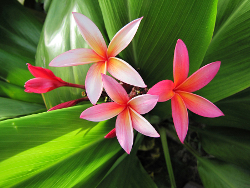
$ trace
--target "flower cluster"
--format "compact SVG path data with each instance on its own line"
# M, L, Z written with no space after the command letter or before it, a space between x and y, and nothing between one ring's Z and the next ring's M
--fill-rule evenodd
M160 136L154 128L141 114L147 113L153 109L158 102L163 102L171 99L173 121L180 141L183 143L187 133L188 127L188 114L187 109L199 115L206 117L216 117L224 115L215 105L206 99L192 93L200 89L209 83L217 73L221 64L219 61L211 63L203 67L188 77L189 67L189 60L187 48L182 40L178 40L175 48L173 66L174 78L174 82L170 80L164 80L157 83L146 93L140 95L132 94L128 95L123 86L114 79L115 78L126 84L142 88L147 87L138 72L126 62L116 57L132 40L137 31L142 18L137 19L124 26L113 38L107 48L103 37L96 25L87 17L79 13L72 13L82 36L92 49L81 48L68 51L58 56L51 61L49 65L55 67L74 66L93 63L88 72L85 82L85 86L66 82L60 78L55 76L49 69L33 66L28 63L28 68L35 78L27 81L25 84L25 92L45 93L62 86L75 87L85 89L88 97L66 102L58 105L49 110L49 111L72 106L82 101L88 100L94 105L81 113L80 118L97 122L106 120L117 116L115 128L108 133L104 138L112 138L116 136L122 148L129 154L132 148L133 142L133 129L145 135L152 137L158 137ZM112 101L95 105L103 92L103 88ZM114 78L106 75L107 70ZM137 93L132 90L131 93Z

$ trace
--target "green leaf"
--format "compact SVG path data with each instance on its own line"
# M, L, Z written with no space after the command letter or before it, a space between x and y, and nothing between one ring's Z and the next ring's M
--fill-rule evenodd
M25 102L11 99L0 97L0 102L2 107L0 109L0 119L2 119L14 117L24 115L41 112L46 110L44 106L39 104Z
M217 158L237 165L242 167L243 168L250 169L250 163L249 159L250 153L250 139L249 137L250 131L240 129L224 127L208 127L203 130L199 130L198 132L201 139L201 143L202 147L205 151L211 155L215 156Z
M222 13L219 12L217 19L218 19L218 23L216 26L214 35L212 40L210 44L203 62L203 65L215 61L222 61L221 67L218 73L214 79L205 87L199 91L197 93L214 102L220 100L238 92L250 86L250 54L249 56L250 47L249 42L250 44L250 1L245 0L237 1L220 0L218 6L218 10L222 10Z
M182 39L187 46L189 52L190 62L190 74L197 70L199 68L212 37L215 21L217 5L217 0L204 1L192 0L187 2L183 1L170 1L162 0L156 1L136 0L138 1L130 0L118 1L100 0L99 2L102 12L109 39L113 37L116 32L126 24L135 19L144 16L136 34L130 45L124 50L120 54L121 57L137 69L142 76L146 84L150 87L159 81L173 78L173 59L174 49L177 39Z
M104 139L104 135L108 133L114 126L114 120L99 123L86 121L79 118L80 112L91 105L84 105L76 107L47 112L22 118L4 121L0 123L0 149L1 153L0 174L0 187L71 187L75 186L80 182L85 187L95 187L103 177L119 155L120 147L116 139Z
M238 93L220 101L215 104L221 109L225 116L218 117L214 118L208 118L196 115L192 116L195 120L195 121L209 125L214 126L232 127L245 129L250 130L250 118L249 114L250 104L250 100L249 96L250 88L248 88Z
M97 0L90 1L88 0L70 0L72 1L64 0L53 0L50 5L49 11L46 19L39 43L36 56L36 65L48 68L52 70L56 74L54 75L61 77L65 81L78 84L85 85L85 78L90 65L84 65L72 67L50 67L48 66L51 60L62 53L71 49L80 48L89 48L88 44L85 41L81 35L79 30L76 25L72 12L77 12L81 13L85 15L93 21L98 27L105 37L104 24L102 18L101 12ZM50 108L60 103L75 99L81 97L81 92L82 90L74 88L70 88L59 88L44 95L45 102L47 107Z
M204 187L213 188L247 188L249 187L250 171L248 170L243 169L235 165L229 164L215 159L211 159L199 158L198 161L198 170Z

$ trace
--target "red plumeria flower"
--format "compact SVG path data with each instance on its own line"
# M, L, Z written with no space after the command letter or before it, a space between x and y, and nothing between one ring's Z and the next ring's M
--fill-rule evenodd
M105 90L109 96L114 102L103 103L89 108L82 112L80 118L88 120L97 122L106 120L118 115L116 122L115 129L112 134L114 136L115 131L118 140L122 148L129 154L131 150L133 143L133 128L139 132L145 135L152 137L159 137L159 135L151 124L143 117L139 114L144 114L148 112L153 109L156 104L158 100L158 96L146 94L137 96L131 99L129 99L128 95L123 87L116 81L112 78L102 73L102 78Z
M155 95L159 95L159 102L163 102L171 99L172 113L173 120L177 134L181 142L183 143L187 133L188 127L188 115L187 108L191 111L201 116L214 118L213 117L223 116L224 115L221 110L212 103L206 99L198 95L191 93L196 91L202 88L210 82L214 78L218 71L220 67L221 62L217 61L209 64L201 68L189 77L188 78L189 66L189 61L188 52L186 46L183 41L179 39L176 45L174 55L173 65L174 83L170 80L164 80L159 82L152 87L148 92L148 94Z
M69 83L64 81L60 78L55 76L53 72L50 70L45 68L34 66L30 65L32 64L27 63L28 67L29 70L34 77L37 77L32 79L31 79L26 82L24 87L26 88L25 91L25 92L32 93L32 92L37 93L45 93L50 91L59 87L65 86L81 88L84 89L84 86L76 84Z
M74 106L83 101L87 101L89 100L88 97L85 97L78 99L65 102L57 105L49 109L48 111L51 111L59 109L66 108Z
M106 74L107 71L113 76L119 80L128 84L140 87L146 87L146 86L143 80L136 70L126 62L120 59L115 57L117 55L130 43L134 36L139 26L140 22L142 18L137 19L131 22L125 26L114 36L109 45L108 48L100 31L96 25L88 18L82 14L73 12L73 15L83 37L92 49L87 49L83 48L70 50L58 56L50 62L50 66L59 67L80 65L87 64L95 62L90 68L87 74L86 81L85 79L86 92L92 104L96 104L102 92L103 88L101 73Z

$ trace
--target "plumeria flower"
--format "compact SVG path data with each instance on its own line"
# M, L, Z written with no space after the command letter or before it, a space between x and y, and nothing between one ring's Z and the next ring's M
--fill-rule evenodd
M148 112L153 109L156 104L158 100L158 96L146 94L137 96L131 99L129 99L128 95L123 87L119 83L109 76L102 74L102 79L104 86L105 90L109 97L115 102L110 102L99 104L95 106L89 108L82 112L80 118L88 120L97 122L106 120L118 115L116 121L115 130L109 134L114 136L115 131L118 140L122 148L129 154L131 150L133 143L133 128L139 132L147 136L154 137L159 137L159 135L151 124L143 117L139 114L144 114Z
M59 109L66 108L74 106L83 101L87 101L89 100L88 97L85 97L78 99L65 102L57 105L49 109L48 111L51 111Z
M55 89L59 87L66 86L71 87L75 87L85 89L85 87L81 85L70 83L64 81L60 78L55 76L53 72L50 70L45 68L34 66L30 65L32 64L27 63L28 67L29 70L34 77L37 77L32 79L31 79L26 82L24 87L26 88L25 91L25 92L32 93L32 92L37 93L45 93Z
M114 57L117 55L130 43L134 36L139 26L140 22L142 18L139 18L131 22L122 28L113 38L110 43L108 47L107 47L103 37L99 29L90 19L83 15L79 13L73 12L74 17L82 36L92 49L87 49L83 48L70 50L60 55L53 59L49 65L56 67L73 66L87 64L95 62L90 68L87 74L85 82L86 92L92 104L96 104L100 96L103 89L103 85L102 81L101 74L106 74L107 71L114 77L121 81L135 86L142 87L146 87L146 86L143 80L136 70L126 62L121 59Z
M189 61L188 52L186 46L183 41L179 39L176 45L174 55L173 65L174 83L170 80L164 80L159 82L152 87L148 92L148 94L155 95L159 95L159 102L163 102L171 99L172 113L173 120L177 134L181 142L183 143L187 133L188 127L188 114L187 109L201 116L213 118L214 117L222 116L224 115L221 110L212 103L206 99L198 95L191 93L196 91L202 88L210 82L214 78L218 71L220 67L221 62L217 61L209 64L201 68L189 77L188 78L189 66Z

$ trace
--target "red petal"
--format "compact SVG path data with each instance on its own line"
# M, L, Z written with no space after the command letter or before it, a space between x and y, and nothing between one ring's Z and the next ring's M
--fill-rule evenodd
M175 86L177 86L183 82L188 77L189 67L189 59L188 52L186 46L182 40L180 39L178 39L177 42L175 49L174 55L173 68L174 80Z
M156 84L150 89L149 90L147 93L147 94L154 95L158 95L159 97L158 102L164 102L172 98L174 95L173 88L174 90L174 83L170 80L165 80L161 81Z
M123 112L118 115L116 122L116 135L119 142L122 148L129 154L132 148L133 142L133 131L131 119L130 115L129 110L127 107Z
M172 98L171 100L172 110L172 115L175 128L178 136L181 142L184 143L184 140L186 136L188 128L188 116L187 109L182 99L179 94L176 93Z
M178 93L182 98L187 108L191 111L201 116L208 117L215 117L222 116L224 115L222 111L216 106L211 102L204 98L198 95L192 94L194 93L182 92L178 92Z
M88 100L88 98L86 97L84 98L78 99L65 102L57 105L49 109L48 111L51 111L59 109L66 108L74 106L80 102Z
M28 68L29 70L34 77L38 77L50 79L56 79L56 77L52 71L48 69L40 67L34 66L28 63L27 62Z
M188 78L180 85L175 89L178 90L189 92L193 92L198 90L204 87L205 86L214 78L218 71L220 67L221 62L219 61L217 61L204 66L198 70L194 73Z
M111 130L104 138L109 139L107 138L112 138L116 137L116 128L115 128Z

